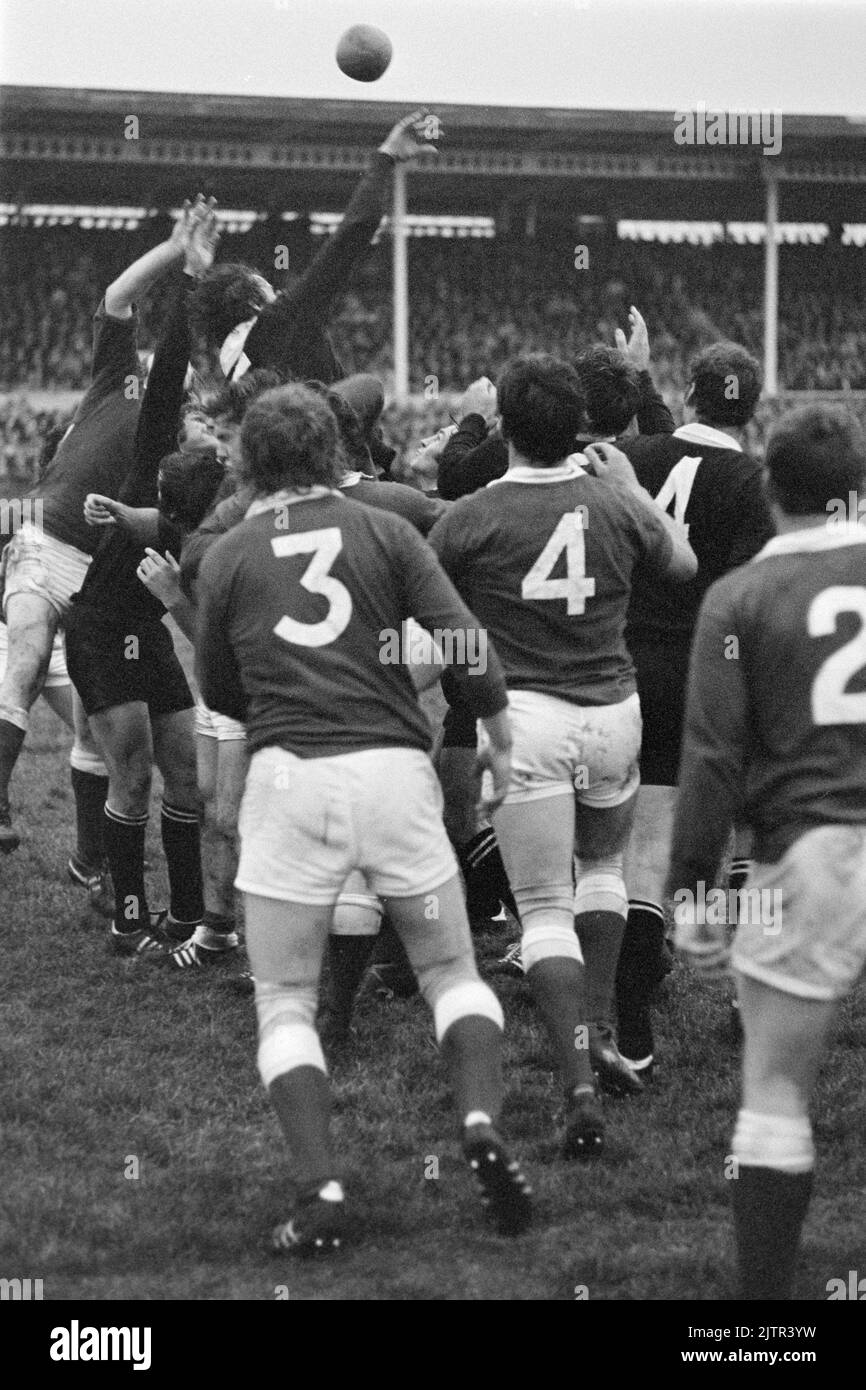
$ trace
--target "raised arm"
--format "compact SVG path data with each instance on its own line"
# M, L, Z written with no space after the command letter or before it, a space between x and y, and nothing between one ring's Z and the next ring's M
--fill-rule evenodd
M105 294L105 311L111 318L124 319L131 317L133 305L139 302L152 286L170 269L184 260L191 204L187 200L169 238L146 253L120 274L108 287Z
M370 168L358 184L339 227L326 241L297 283L263 308L244 343L244 352L252 365L280 367L286 345L297 331L299 322L313 321L320 325L335 297L344 290L354 267L368 247L387 209L393 166L435 149L425 131L431 118L419 110L405 117L394 127L374 156ZM441 128L436 121L437 138Z
M631 306L629 316L630 336L627 341L623 330L616 329L615 336L616 346L638 371L641 394L641 398L636 417L639 432L643 434L672 434L675 428L675 422L672 415L654 384L650 372L650 349L647 325L636 306Z

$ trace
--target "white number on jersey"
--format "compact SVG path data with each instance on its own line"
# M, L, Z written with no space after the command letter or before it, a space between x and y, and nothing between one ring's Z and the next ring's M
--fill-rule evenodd
M656 503L666 511L673 500L674 506L674 520L683 527L685 539L688 538L689 525L685 523L685 513L688 506L698 467L703 457L682 457L672 469L655 499Z
M521 595L524 599L549 600L566 598L568 615L584 614L586 598L594 596L596 587L595 579L585 577L585 543L583 527L583 514L580 510L563 515L536 562L522 581ZM548 578L564 549L566 553L566 577L558 579Z
M821 592L812 600L807 617L807 628L811 637L829 636L835 632L839 615L843 613L855 613L862 623L856 635L825 660L814 679L811 695L812 717L816 725L856 724L866 722L866 692L848 693L845 688L855 674L866 666L866 587L835 585Z
M338 527L330 527L298 534L274 538L270 542L275 555L280 558L312 552L312 557L299 583L311 593L320 594L328 599L329 609L325 617L317 623L302 623L284 614L274 629L275 634L287 642L306 647L319 647L331 643L344 631L350 620L352 612L351 596L345 585L330 575L330 568L342 548L342 536Z

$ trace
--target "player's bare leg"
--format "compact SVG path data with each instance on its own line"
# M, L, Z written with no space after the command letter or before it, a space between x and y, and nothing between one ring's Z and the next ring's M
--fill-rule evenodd
M637 800L636 792L618 806L600 807L578 802L576 809L576 842L579 857L575 858L574 924L584 957L591 1064L603 1088L615 1095L639 1094L644 1088L641 1081L620 1052L616 1042L614 994L620 951L625 929L628 904L623 873L623 857L629 838Z
M91 724L102 751L109 778L108 795L105 804L105 846L113 884L115 900L112 939L116 949L123 954L137 954L140 945L146 953L155 948L144 880L144 849L153 768L153 747L148 707L143 701L115 706L91 716Z
M502 1011L496 996L478 976L461 884L456 874L431 893L409 898L387 898L385 907L404 945L424 996L433 1013L437 1041L447 1069L461 1131L464 1154L478 1181L490 1215L501 1234L515 1235L526 1229L531 1219L530 1190L518 1164L510 1159L496 1127L502 1104Z
M651 1023L650 1006L654 991L669 969L665 953L665 929L663 899L664 882L670 849L676 787L643 784L639 790L632 832L625 856L625 879L629 896L629 908L617 975L617 1002L620 1050L637 1072L651 1072L654 1060L654 1043Z
M248 763L247 745L243 738L227 740L196 733L196 779L202 810L200 831L204 913L201 926L196 929L192 949L176 955L177 965L199 965L227 959L221 952L234 952L238 946L234 881L237 872L238 852L237 820Z
M8 648L6 669L0 688L0 852L7 853L19 848L20 837L12 826L9 799L10 781L28 729L30 711L43 686L50 660L51 650L59 619L57 611L48 600L37 594L26 591L10 594L6 601L6 619L8 631Z
M161 810L161 835L170 887L169 932L174 939L185 942L202 923L204 909L200 828L201 802L197 784L193 708L151 717L154 760L163 778L163 796Z
M326 1065L315 1024L322 962L334 905L313 905L280 901L245 892L244 901L248 951L255 982L259 1034L258 1067L293 1158L296 1198L292 1217L273 1231L274 1248L302 1254L314 1254L338 1247L346 1234L344 1195L330 1133L331 1097Z
M733 1140L733 1155L737 1164L731 1188L737 1243L741 1298L751 1300L789 1299L800 1235L811 1195L814 1149L809 1114L809 1103L838 1006L835 1001L818 1001L787 994L738 972L737 980L744 1034L742 1103Z
M595 1085L590 1054L584 965L580 944L574 928L572 874L575 828L575 800L573 791L539 800L505 803L495 814L494 823L517 906L522 930L521 950L526 976L549 1037L571 1115L567 1118L566 1151L572 1156L595 1156L603 1146L603 1122L595 1097Z

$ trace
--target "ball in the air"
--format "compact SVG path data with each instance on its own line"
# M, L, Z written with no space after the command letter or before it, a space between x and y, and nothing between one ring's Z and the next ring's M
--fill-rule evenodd
M362 24L351 27L345 32L339 41L336 52L337 63L342 72L356 81L371 82L381 77L389 65L393 53L391 41L384 32L373 26Z

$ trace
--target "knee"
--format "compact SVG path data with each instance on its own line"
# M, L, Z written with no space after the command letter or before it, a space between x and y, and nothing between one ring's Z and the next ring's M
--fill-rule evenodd
M280 983L256 980L255 988L259 1038L257 1062L263 1084L268 1087L281 1075L298 1067L311 1066L326 1073L325 1060L315 1026L318 997L317 984L308 982Z

